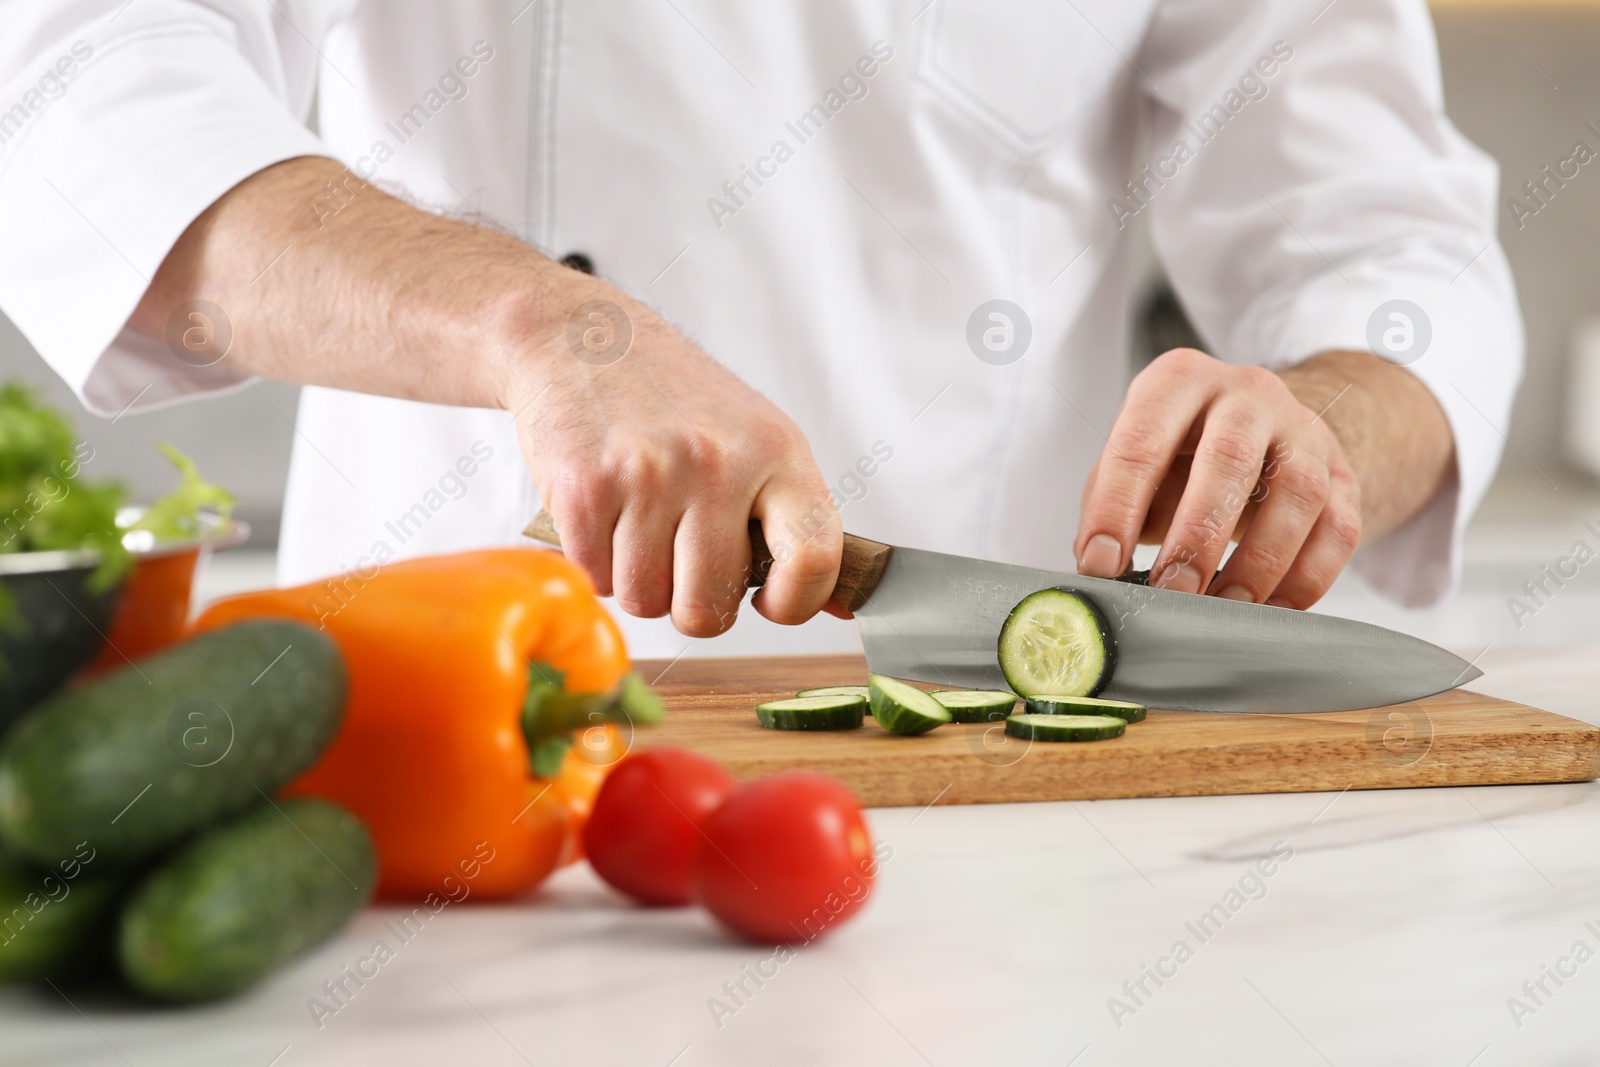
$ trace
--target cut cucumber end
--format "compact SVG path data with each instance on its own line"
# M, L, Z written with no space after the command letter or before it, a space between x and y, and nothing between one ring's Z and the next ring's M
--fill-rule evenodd
M878 675L871 675L869 681L871 711L880 725L890 732L905 735L919 734L952 721L951 711L926 692L899 680Z
M1122 718L1108 715L1065 715L1026 713L1007 717L1004 730L1010 736L1033 741L1052 742L1081 742L1113 739L1123 735L1128 724Z
M1120 717L1130 724L1140 722L1146 718L1147 710L1146 706L1133 702L1099 698L1051 694L1028 697L1025 702L1029 713L1060 715L1106 715Z
M1060 589L1044 589L1026 596L1012 609L1000 631L997 650L1000 668L1010 688L1024 697L1043 695L1093 696L1109 684L1115 665L1115 644L1109 625L1100 610L1085 596Z
M1018 697L1009 691L962 690L941 690L929 694L951 713L952 721L958 723L972 723L1004 720L1011 712Z
M829 731L855 729L862 725L867 703L866 698L858 695L836 695L805 696L765 702L756 706L757 719L761 726L769 729L807 731Z

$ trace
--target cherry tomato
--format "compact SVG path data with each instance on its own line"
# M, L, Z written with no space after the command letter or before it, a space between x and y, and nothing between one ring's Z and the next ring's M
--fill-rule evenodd
M833 779L805 772L786 772L741 786L702 823L692 870L693 896L729 927L751 939L767 943L809 941L852 916L868 896L876 870L872 845L859 803L849 790Z
M734 791L736 784L731 775L713 760L684 749L654 748L627 756L608 776L599 791L583 834L584 850L595 872L614 888L648 905L682 905L690 902L690 863L702 821Z

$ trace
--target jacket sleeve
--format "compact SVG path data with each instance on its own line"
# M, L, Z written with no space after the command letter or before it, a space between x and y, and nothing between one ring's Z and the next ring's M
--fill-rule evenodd
M1458 132L1444 114L1435 38L1421 0L1338 0L1334 2L1179 0L1160 7L1137 57L1148 102L1150 156L1114 217L1148 212L1152 240L1186 309L1214 355L1227 361L1280 368L1328 350L1373 350L1420 378L1442 406L1455 438L1454 478L1405 525L1358 550L1351 566L1381 593L1409 607L1430 604L1445 596L1459 579L1462 533L1497 467L1524 354L1522 325L1509 268L1496 236L1498 167Z
M0 307L89 409L100 414L146 409L194 395L235 387L249 380L221 361L195 357L182 346L135 335L124 326L161 262L192 220L241 180L270 165L297 156L330 154L306 125L318 68L317 41L335 13L325 4L279 0L0 0L0 204ZM218 341L227 337L226 310L174 324L177 337L192 324L212 328Z

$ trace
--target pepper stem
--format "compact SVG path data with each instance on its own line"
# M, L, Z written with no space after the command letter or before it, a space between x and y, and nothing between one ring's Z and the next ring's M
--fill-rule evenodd
M607 693L570 693L564 687L565 674L540 660L530 664L528 691L521 717L522 729L529 748L532 772L539 777L550 777L556 774L576 731L608 723L653 724L664 719L664 704L636 672L629 672Z

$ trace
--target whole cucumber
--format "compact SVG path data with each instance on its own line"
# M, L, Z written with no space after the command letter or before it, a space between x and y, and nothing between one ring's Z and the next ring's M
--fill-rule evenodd
M181 849L138 887L122 911L116 951L124 975L136 989L172 1002L211 999L242 991L333 934L366 903L374 883L376 860L370 837L358 818L322 800L305 798L261 805L235 822L209 831Z
M21 981L68 976L81 971L88 962L108 959L104 944L111 939L116 906L124 886L121 880L83 874L80 878L11 863L0 865L0 981Z
M208 633L79 688L66 690L32 710L9 734L0 753L0 837L19 852L51 866L79 842L88 841L107 868L134 866L200 829L244 811L309 767L332 739L342 719L347 684L344 664L336 646L325 634L298 623L254 619Z

